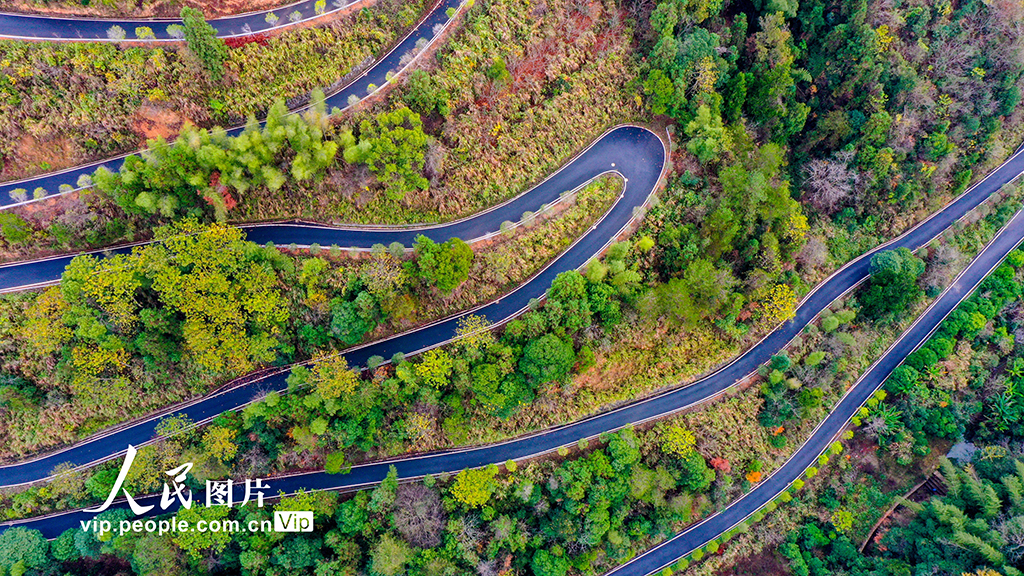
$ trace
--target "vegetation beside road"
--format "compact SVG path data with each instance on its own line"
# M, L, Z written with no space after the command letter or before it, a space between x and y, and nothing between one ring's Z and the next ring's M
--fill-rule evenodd
M204 393L232 378L263 366L287 364L410 328L496 298L543 267L605 213L622 185L617 179L605 177L585 187L558 208L477 248L477 255L460 240L437 244L421 237L408 257L403 246L376 246L368 256L353 258L337 247L315 247L306 254L287 255L273 247L261 247L244 241L238 229L220 226L207 227L190 221L158 231L161 242L136 249L133 255L102 259L82 257L73 261L60 286L39 294L10 296L5 301L3 346L12 352L3 363L14 383L6 392L2 431L7 456L29 453L60 442L67 442L153 408Z
M277 98L299 101L317 87L329 87L392 43L415 22L427 7L426 1L383 0L351 14L335 18L315 28L290 29L272 36L254 35L231 41L230 47L218 39L212 46L223 46L222 74L209 72L210 50L196 45L151 47L82 42L53 43L0 40L0 138L0 173L6 179L15 179L134 151L151 136L173 137L188 122L202 127L242 124L250 114L264 115Z
M71 530L47 550L30 532L10 531L0 546L35 550L40 562L67 561L102 553L122 558L134 566L156 561L164 573L176 573L212 558L247 571L330 566L336 569L363 566L381 575L392 569L435 574L435 569L487 565L520 565L536 574L602 571L728 503L772 471L817 421L843 387L823 396L801 394L801 409L780 431L746 416L765 404L775 372L809 375L807 369L837 376L836 382L850 382L901 329L887 323L828 321L835 316L846 317L844 309L822 318L821 324L765 368L765 387L747 389L736 396L636 433L630 429L604 438L596 451L581 442L579 455L561 450L562 462L547 460L520 466L506 463L504 475L495 467L400 486L389 478L377 488L341 500L330 492L285 498L277 509L315 509L319 528L313 536L263 537L242 534L156 540L146 537L145 546L133 536L79 537ZM358 381L341 370L296 371L296 378L311 378L314 390L298 403L288 395L263 401L269 405L217 420L205 429L183 433L141 452L143 464L158 468L186 458L215 455L201 459L194 482L224 473L224 466L237 457L233 440L246 436L235 431L240 422L257 422L269 410L288 415L312 398L329 411L333 402L321 394L340 393ZM64 477L50 489L63 498L102 497L117 469L112 466L86 480L76 472ZM745 524L732 534L735 542L716 541L691 558L696 570L706 569L697 561L732 549L764 531L757 525ZM838 508L830 518L840 529L819 528L821 538L849 547L846 508ZM865 351L854 364L844 356L811 352L826 337ZM448 362L440 355L410 367L414 376L433 379ZM231 513L242 521L269 515L269 511L247 507ZM142 491L156 488L138 476L132 487ZM803 502L817 493L816 488L797 493L795 502ZM725 441L725 431L754 441L739 443ZM853 343L869 343L880 328L882 338L865 349ZM328 466L345 467L344 458L328 458ZM183 424L170 418L164 425L168 431ZM116 521L126 513L113 511L105 516ZM904 324L913 318L909 311L898 319ZM880 406L879 397L868 404L874 412ZM235 462L252 464L251 453ZM459 542L456 547L440 546L446 542ZM822 404L803 402L805 396Z
M988 567L1010 575L1018 561L1012 523L993 526L1003 536L993 539L991 530L980 536L992 549L977 546L978 541L955 548L937 548L923 530L953 538L957 528L931 520L932 511L948 505L964 508L966 496L954 494L940 504L910 505L896 519L884 524L864 553L856 552L880 518L919 480L928 476L938 467L937 462L954 442L968 440L981 448L965 471L976 483L1014 473L1013 459L1021 456L1018 421L1017 362L1022 284L1020 271L1024 256L1018 249L984 281L977 291L953 312L929 341L892 374L884 388L853 420L857 435L852 442L851 457L840 461L835 473L819 475L791 506L771 514L766 524L739 538L719 556L687 573L712 575L734 564L757 566L764 572L828 573L836 569L860 574L884 566L944 565L959 573L982 573ZM956 254L979 249L1017 206L1013 200L989 212L946 244L932 245L928 251L934 270L927 269L912 286L918 293L937 294L941 284L963 265ZM952 487L965 472L944 465L941 477ZM870 285L861 290L861 302L871 302L876 291ZM761 415L774 415L788 400L775 396L775 408ZM875 276L888 284L891 273L879 268ZM1016 513L1011 506L1001 518L1011 521ZM835 324L825 315L820 325L824 330ZM1013 503L999 490L995 491L1003 503ZM970 516L978 499L966 503ZM900 267L916 276L915 266ZM883 315L873 321L884 325L888 320Z
M277 161L290 162L292 152L260 157L260 164L246 169L255 175L270 167L277 177L269 179L247 177L245 190L231 189L233 209L221 209L220 215L234 221L297 217L365 223L412 223L445 220L470 214L512 196L544 176L615 123L635 118L640 108L628 86L633 68L628 58L628 30L604 8L594 6L578 19L561 10L548 10L538 19L530 18L528 4L502 1L470 9L466 25L426 65L432 72L415 72L386 98L330 127L319 123L325 145L338 146L332 163L327 155L316 169L283 174L271 165ZM112 241L145 239L147 231L198 205L203 218L212 219L218 212L202 196L218 203L220 194L206 193L229 179L215 162L203 170L204 180L189 182L177 176L177 208L164 210L152 203L148 212L141 212L130 197L119 203L109 201L120 193L86 194L69 202L61 214L25 209L12 216L3 236L9 254L24 257L38 252L108 244ZM241 115L267 110L268 100L262 107L225 106L223 111ZM375 143L386 135L403 143L397 151L386 151ZM269 92L258 82L241 82L265 97ZM227 76L232 76L231 60L224 65ZM193 139L198 132L186 129L184 135ZM273 68L247 66L246 70L268 70ZM24 189L21 194L30 198L35 191ZM178 171L187 171L192 165L178 165ZM244 50L262 50L258 43ZM304 95L318 84L304 87ZM547 30L558 35L549 40Z
M90 0L9 0L5 9L12 12L23 13L34 13L65 17L70 15L143 18L154 17L177 17L183 6L205 11L209 18L227 16L293 4L295 0L246 0L242 2L235 0L98 0L94 2ZM325 8L329 5L325 2Z
M292 393L269 397L198 432L145 451L150 473L167 466L162 456L205 458L196 472L204 478L320 466L336 472L357 459L497 438L579 417L706 370L790 316L798 296L851 258L900 232L959 192L1020 143L1021 7L1011 2L914 4L845 0L792 2L756 1L744 9L718 2L545 2L499 0L473 5L460 29L421 71L335 126L311 117L295 129L311 135L313 167L304 171L301 149L289 147L265 162L278 172L240 168L226 143L210 137L215 163L197 153L174 169L202 168L200 181L166 184L143 164L96 178L110 219L84 225L75 243L190 218L208 222L315 214L357 222L441 220L467 214L516 194L615 122L670 117L676 147L667 189L643 219L635 241L614 246L604 260L557 278L547 303L501 330L431 352L414 362L399 357L360 380L338 359L292 373ZM535 463L529 499L512 500L502 490L524 489L518 477L468 472L443 489L416 484L422 510L441 510L450 519L427 541L401 528L387 501L400 495L390 482L331 511L343 523L362 507L370 509L363 526L328 525L325 533L273 542L222 541L107 545L106 551L139 569L141 556L157 549L161 570L194 569L208 558L260 570L367 570L374 574L521 571L538 575L595 572L740 495L774 468L917 311L1013 212L1018 190L920 255L892 251L873 260L871 280L764 367L758 387L680 418L704 467L713 469L702 489L686 488L688 473L647 441L628 479L607 478L599 455L560 464ZM951 571L1020 570L1007 534L1020 514L1004 477L1020 452L1017 338L1021 256L1016 252L858 414L859 448L875 451L899 480L862 483L872 460L838 460L838 474L817 479L772 526L702 550L692 573L710 573L759 548L756 538L797 529L781 549L796 573L859 572L940 563ZM326 352L370 335L382 316L401 319L408 292L394 288L397 267L381 252L340 284L314 257L298 263L255 247L245 256L287 268L296 290L275 287L266 297L287 299L297 323L294 342L270 347L279 357ZM850 549L914 475L906 470L961 437L1006 450L965 482L965 491L927 509L907 529L895 529L868 558ZM117 309L104 307L95 323L79 311L68 315L66 349L35 366L11 365L7 394L16 402L46 403L32 379L60 377L87 341L116 331ZM458 286L483 259L465 263L463 247L424 244L403 273L431 284L438 310L465 307ZM10 498L17 515L92 498L110 488L111 466L75 478L56 500L33 488ZM568 494L580 473L622 497L583 501ZM4 217L2 234L45 239L41 222ZM93 554L101 544L64 538L62 555ZM941 552L926 530L960 544ZM224 544L224 552L192 558L189 551ZM675 496L689 499L691 515L673 507ZM149 299L164 297L158 288L142 287ZM453 265L429 267L439 254ZM256 343L267 343L264 333L245 334ZM133 489L153 488L140 477ZM226 437L239 447L222 451ZM438 272L458 269L457 280Z
M824 574L839 570L854 574L938 566L959 574L1015 574L1021 565L1019 526L1022 512L1019 505L1021 444L1018 382L1023 362L1019 360L1021 288L1020 271L1024 255L1016 250L943 324L938 332L888 379L883 400L854 418L859 429L854 462L840 463L839 473L820 477L792 510L777 513L772 527L758 533L765 536L765 543L745 542L744 553L756 555L760 565L799 574ZM912 484L898 480L921 469L924 477L939 469L943 493L919 495L885 523L869 542L865 542L874 524ZM956 465L944 461L936 466L932 446L948 447L960 439L972 442L978 451ZM720 560L700 573L722 568L727 563ZM936 537L953 542L956 546L936 546ZM761 551L764 543L779 547L777 552ZM864 482L864 474L872 474L876 479ZM863 541L867 546L864 552L857 551ZM870 512L850 515L854 509Z
M602 445L584 457L560 462L550 460L523 465L505 464L505 475L495 466L409 484L398 484L393 475L376 488L340 501L337 493L321 492L282 498L273 510L314 510L315 533L299 535L276 533L206 533L172 538L143 535L98 535L68 530L51 546L24 529L11 529L0 536L0 566L13 564L32 569L83 558L116 557L139 573L154 570L166 575L189 573L215 558L222 569L264 574L315 573L345 574L365 569L377 575L466 573L471 571L528 570L537 575L562 576L571 570L597 573L620 562L692 518L697 500L714 474L694 448L694 435L679 425L669 425L641 434L630 429L602 438ZM271 518L271 509L248 506L231 511L229 516L243 522ZM179 514L179 518L228 518L228 508L195 509ZM116 510L99 516L116 522L130 513ZM18 561L8 559L18 549Z

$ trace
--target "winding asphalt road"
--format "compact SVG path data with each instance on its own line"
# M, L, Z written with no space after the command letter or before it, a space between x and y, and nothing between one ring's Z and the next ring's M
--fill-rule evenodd
M392 80L405 66L400 62L405 54L418 54L417 43L424 39L429 47L452 20L446 15L449 9L458 10L461 5L460 0L440 0L427 14L398 44L379 60L346 86L328 96L326 102L328 112L336 107L343 110L350 106L349 99L353 96L360 99L367 97L371 84L379 89L389 82L388 75L392 73ZM17 201L11 198L11 191L24 188L30 198L38 187L47 191L48 197L57 194L63 184L75 190L79 189L78 180L82 175L90 175L102 165L116 172L129 154L117 157L88 164L61 171L20 180L0 183L0 209L31 203L38 200ZM226 131L233 136L241 133L245 127L239 126ZM5 16L0 13L0 36Z
M498 232L504 221L518 222L525 211L537 212L546 204L557 202L563 192L574 190L602 173L617 172L627 180L623 196L602 223L579 240L571 258L554 266L559 271L577 268L593 256L608 239L632 217L632 209L643 204L655 186L665 162L663 146L658 136L646 129L634 126L622 126L607 132L578 156L539 185L507 202L467 218L448 223L423 227L391 228L357 227L351 228L293 222L241 226L249 240L261 244L271 242L282 246L292 244L307 246L315 243L327 247L335 244L341 247L367 249L378 243L388 245L397 241L409 248L420 233L440 243L454 237L469 240L479 239ZM72 259L81 254L74 254L24 262L0 265L0 292L11 292L58 283L63 272ZM125 253L132 251L132 245L110 250L97 250L86 254ZM528 289L531 298L542 295L547 286ZM500 318L512 310L507 304L491 318ZM5 468L0 468L0 484L5 477Z
M541 205L557 201L562 192L576 189L601 174L613 172L626 180L621 196L603 218L539 273L514 291L482 307L388 339L346 351L345 355L351 365L364 366L371 356L391 357L397 352L410 354L443 344L455 337L459 318L470 313L486 317L492 324L498 324L516 315L528 306L531 299L542 297L558 272L580 268L611 241L633 220L634 208L644 205L658 183L666 158L665 147L656 134L644 128L625 126L611 130L562 168L536 187L506 203L464 220L425 228L393 230L351 229L286 224L243 227L249 239L261 243L268 242L369 247L376 243L402 242L408 246L419 233L439 242L455 237L476 238L497 230L505 220L518 221L524 210L537 211ZM124 451L128 443L138 444L152 438L158 419L154 418L45 457L0 468L0 486L18 485L46 478L57 464L67 461L79 466L107 459ZM287 389L284 372L205 398L190 406L176 410L199 422L247 403L260 392ZM57 281L71 257L62 257L0 267L0 284L6 289L19 289Z
M379 482L393 464L404 479L535 456L627 425L661 417L719 395L777 352L825 307L867 277L869 256L881 249L922 246L1024 170L1024 158L1019 153L973 188L905 235L854 260L815 289L799 306L796 317L719 371L691 385L568 425L491 446L455 450L358 466L345 476L334 476L320 472L296 474L270 480L272 492L318 489L350 490ZM633 207L643 205L659 179L665 153L655 134L633 126L611 131L577 159L530 192L492 210L463 221L424 229L381 230L333 228L315 225L280 224L245 227L249 239L259 242L313 244L361 247L397 241L408 246L419 232L440 242L450 237L475 238L494 232L501 221L516 221L523 212L557 200L559 193L576 188L597 175L613 171L627 179L623 196L599 223L543 271L511 294L472 312L499 323L526 309L530 299L542 296L557 272L580 267L630 223ZM922 344L944 319L1024 237L1024 212L1018 212L1011 221L929 308L858 381L786 464L728 508L609 573L616 576L649 574L663 568L735 526L780 494L812 464L860 407L909 353ZM151 26L158 41L172 39L166 29L174 20L126 21L52 18L43 16L0 14L0 37L61 40L107 40L107 29L117 24L132 37L136 26ZM119 455L128 443L150 439L158 419L152 419L49 456L0 468L0 485L12 486L45 478L56 464L66 462L85 465ZM349 96L363 97L369 84L384 85L388 71L399 70L398 60L422 38L432 39L434 26L448 21L445 11L460 4L453 0L444 0L390 53L354 83L328 98L328 107L347 107ZM389 357L395 352L413 353L448 342L455 334L457 316L390 339L345 352L351 363L361 365L372 355ZM285 389L283 372L204 399L180 410L199 422L249 402L259 392ZM71 257L63 257L0 267L0 290L13 291L55 282ZM116 171L123 157L23 181L0 184L0 206L14 204L8 193L15 188L56 190L62 184L75 185L79 175L92 173L100 164ZM15 525L37 529L50 539L94 515L73 511L0 525L0 531ZM272 29L263 12L210 21L224 38ZM296 23L315 17L315 0L309 0L273 11L285 22L292 11L299 11ZM136 499L143 505L157 503L157 496ZM347 7L348 0L331 10Z
M62 41L119 41L108 36L108 31L114 26L118 26L126 32L125 40L135 42L157 42L180 41L168 32L168 26L181 24L181 20L172 18L124 19L115 18L63 17L40 14L25 14L0 12L0 37L16 39ZM342 10L360 0L326 0L322 14L317 13L315 0L304 0L269 10L248 13L213 19L208 21L217 31L217 35L222 38L242 36L295 25L328 14ZM154 37L137 37L136 27L150 27ZM268 14L274 14L279 19L272 23L268 19Z
M974 187L907 233L850 262L814 290L800 303L795 317L722 369L692 384L573 423L493 445L466 448L356 466L347 475L329 475L322 472L302 473L270 479L271 491L289 493L301 490L350 490L379 483L393 464L401 478L413 478L536 456L599 434L661 417L716 397L771 358L823 309L867 277L870 255L880 250L901 247L915 249L925 244L1024 170L1024 155L1018 153ZM614 571L615 576L646 574L715 538L781 492L824 450L827 444L898 363L922 342L939 323L1024 236L1024 218L1019 213L954 283L855 386L787 464L726 510ZM570 172L579 174L555 189L564 189L573 182L583 182L610 168L610 163L628 179L623 197L596 227L534 279L509 295L476 311L495 321L523 308L530 298L541 295L557 272L581 266L631 219L625 213L644 200L655 185L664 157L655 135L633 127L616 129L551 178L566 178ZM156 421L151 421L41 459L0 468L0 483L11 485L46 477L55 464L66 461L82 464L119 454L129 442L137 443L150 439ZM388 357L396 351L412 352L451 338L454 328L452 319L426 328L345 353L353 364L363 364L370 355ZM258 390L284 389L284 373L202 400L183 411L199 421L250 401ZM50 539L94 516L88 512L72 511L4 524L0 528L18 525L37 529ZM611 151L615 156L592 160L587 154L598 149ZM631 139L605 140L622 129L629 132ZM156 495L137 499L142 504L157 502ZM641 168L653 162L657 169Z

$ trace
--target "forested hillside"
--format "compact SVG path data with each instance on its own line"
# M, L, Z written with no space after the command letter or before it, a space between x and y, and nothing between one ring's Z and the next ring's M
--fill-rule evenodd
M793 317L799 300L837 268L937 210L1012 154L1023 140L1024 6L1015 0L663 0L478 0L465 4L450 32L404 75L344 112L323 105L323 90L365 64L414 20L425 5L382 2L327 26L224 44L195 17L196 41L169 50L111 45L0 42L0 156L11 159L7 174L47 171L62 154L77 160L133 148L139 139L130 119L142 108L176 108L200 126L178 124L116 172L101 168L78 184L92 187L47 205L0 212L0 257L10 260L141 239L157 239L124 256L76 258L57 287L0 299L0 457L17 458L67 443L263 368L289 368L288 386L200 426L168 413L156 431L170 436L143 448L127 485L133 493L158 492L168 469L189 458L196 464L189 482L321 470L337 475L366 460L495 441L570 422L687 383L723 364ZM1022 190L1011 185L919 251L890 250L870 258L870 279L837 300L753 375L720 398L667 421L611 434L543 457L399 484L393 475L378 487L350 494L315 492L281 499L278 510L314 509L318 530L302 535L115 536L70 530L49 545L32 531L8 530L0 537L0 575L85 573L103 566L129 574L599 575L750 492L779 468L861 375L1020 207ZM837 443L770 505L661 574L963 574L1018 576L1024 568L1024 443L1024 314L1021 303L1024 255L1015 250L867 402ZM479 305L514 289L594 226L625 184L606 176L542 209L496 225L496 238L378 244L367 254L341 246L256 246L230 223L283 218L379 224L447 221L484 211L530 188L611 127L636 122L664 136L670 152L663 181L626 234L579 270L566 270L519 317L493 330L476 315L464 319L458 340L414 357L371 358L365 367L351 366L342 351ZM97 503L112 489L118 461L0 494L2 518L20 518ZM902 509L873 533L874 523L937 467L948 493ZM965 440L981 447L974 463L938 463L951 445ZM271 512L250 508L182 513L260 520ZM25 145L45 141L50 155L32 164ZM231 138L215 126L249 118L246 130ZM296 103L312 105L300 115L286 113Z

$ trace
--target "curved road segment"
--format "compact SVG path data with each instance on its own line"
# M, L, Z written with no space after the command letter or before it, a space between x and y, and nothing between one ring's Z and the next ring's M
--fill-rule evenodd
M906 234L858 258L829 278L802 301L795 317L723 369L691 385L581 421L499 444L451 451L358 466L343 477L314 472L271 479L274 492L319 489L349 490L381 481L392 464L405 479L530 457L631 424L657 418L716 396L766 362L825 307L867 277L870 256L879 250L898 247L919 248L1024 170L1024 158L1018 153L975 187ZM423 229L382 230L346 229L297 224L244 226L250 241L363 247L397 241L409 246L419 232L439 242L451 237L474 238L493 232L505 220L517 221L522 212L556 200L562 191L574 189L601 173L618 172L627 180L623 196L600 222L543 271L512 293L473 312L501 323L526 308L530 299L540 297L558 272L579 268L631 222L633 207L642 205L657 184L665 158L661 143L653 133L633 126L611 131L570 164L530 192L492 210L455 223ZM643 575L660 570L746 519L784 490L810 466L853 415L903 359L927 339L937 326L1024 237L1024 210L1012 220L953 283L852 388L786 464L728 508L609 573L614 576ZM126 31L129 40L171 41L168 25L181 23L172 19L122 20L68 18L0 13L0 37L45 40L108 40L108 30L115 25ZM152 436L157 419L152 419L58 453L0 469L0 485L11 486L46 478L56 464L69 461L82 466L120 454L128 442L144 442ZM434 26L448 22L446 9L459 7L457 0L443 0L395 49L352 84L328 98L327 107L347 108L349 96L364 97L370 84L383 86L388 72L399 70L398 60L422 38L432 39ZM316 18L315 0L308 0L278 9L211 20L220 37L241 36ZM411 353L442 344L454 336L457 317L345 353L353 364L362 365L373 355L389 357L395 352ZM245 404L260 392L285 389L283 372L207 398L180 410L197 422ZM57 258L0 267L0 290L11 291L55 282L71 257ZM100 164L116 171L123 157L31 179L0 184L0 206L13 205L8 193L15 188L57 190L61 184L75 185L80 174L91 174ZM50 539L93 515L75 511L0 525L0 530L16 525L37 529ZM154 39L134 38L138 26L152 28ZM346 8L354 0L331 2L328 13ZM156 503L156 496L137 499L141 504ZM281 19L273 25L266 18L271 11Z
M0 37L30 40L75 41L120 41L107 35L112 26L119 26L126 34L124 40L135 42L155 42L180 41L167 30L170 25L181 25L181 20L172 18L153 18L133 19L49 16L45 14L24 14L0 12ZM223 38L249 35L294 25L345 9L361 0L327 0L321 14L316 9L317 0L303 0L270 10L248 13L208 20L217 31L217 36ZM154 37L137 37L136 27L149 27ZM272 17L268 20L270 13L278 18L275 22Z
M576 189L603 173L615 172L627 180L623 194L604 220L580 239L567 256L573 256L568 260L558 259L553 267L561 271L577 268L596 253L631 218L633 208L643 205L659 179L665 160L665 152L658 136L643 127L624 126L610 130L562 168L534 188L504 203L467 218L448 223L423 227L384 228L362 227L345 228L317 224L281 223L242 225L248 240L261 244L269 242L282 246L292 244L350 247L367 249L378 243L386 245L398 241L409 248L420 234L439 242L455 237L467 240L477 239L499 231L504 221L518 222L525 211L539 211L543 205L557 202L563 192ZM0 293L9 292L58 283L65 268L77 254L31 261L0 265ZM95 255L129 253L133 246L88 252ZM531 298L542 295L547 286L529 290ZM0 485L4 485L5 469L0 467ZM501 314L511 309L503 305ZM492 319L505 317L497 314Z
M326 98L326 105L328 112L336 107L343 110L350 106L349 100L352 96L361 99L367 96L371 85L380 88L389 82L388 73L396 74L405 68L401 61L405 54L416 54L421 51L416 44L424 39L430 46L451 21L447 14L448 9L457 10L461 4L460 0L439 0L430 11L394 48L349 84ZM37 200L17 201L11 198L11 191L24 188L30 197L37 188L42 188L53 196L63 184L77 190L79 177L93 174L101 165L116 172L129 154L56 172L20 180L0 183L0 208L30 203ZM228 135L235 136L244 130L244 125L227 130ZM0 14L0 37L2 32L5 15Z
M301 473L269 479L271 490L291 493L300 490L351 490L380 482L393 464L401 478L407 479L536 456L625 426L658 418L715 397L746 376L780 350L827 306L867 277L870 256L877 251L899 247L915 249L925 244L1024 170L1024 156L1018 153L978 184L907 233L849 263L816 288L800 304L795 317L724 368L692 384L587 419L493 445L460 449L356 466L347 475L329 475L323 472ZM743 519L788 486L821 451L898 363L922 342L939 323L1024 236L1024 216L1019 213L897 343L857 383L788 463L729 508L614 571L615 576L646 574L706 543ZM533 280L511 294L476 311L493 320L522 309L532 297L542 294L556 273L580 266L631 220L632 206L640 205L655 186L664 159L662 145L652 133L633 127L615 129L537 189L557 180L561 183L550 191L562 190L609 170L611 161L628 180L623 197L599 224ZM46 477L55 464L67 461L82 464L110 457L123 451L129 442L140 443L152 437L155 419L40 459L0 468L0 481L7 486ZM451 319L426 328L345 353L354 364L362 364L371 354L388 357L396 351L413 352L449 339L455 330ZM285 388L285 374L278 374L202 400L182 411L199 421L248 402L260 391ZM50 539L94 515L79 510L4 524L2 528L17 525L37 529ZM293 238L300 238L304 227L288 227ZM159 496L137 498L141 504L154 504ZM501 207L476 218L496 217ZM382 232L366 232L376 244ZM314 228L311 233L324 234L327 228Z
M611 130L565 166L536 187L512 200L468 219L428 228L391 230L349 229L287 224L243 227L249 240L263 242L356 246L368 248L377 243L401 242L408 246L419 233L439 242L455 237L476 238L498 229L505 220L517 221L525 210L537 211L541 205L557 201L562 192L576 189L600 174L614 172L626 180L621 196L601 220L544 269L514 291L482 307L388 339L346 351L345 355L351 365L364 366L372 355L391 358L397 351L409 354L440 345L455 337L459 318L470 313L483 316L495 324L509 319L527 307L531 299L542 297L558 273L579 268L618 236L632 220L634 208L643 206L657 185L666 159L666 150L658 136L643 127L627 126ZM10 486L45 479L58 463L69 462L79 466L110 458L123 452L128 443L139 444L153 437L158 418L154 418L41 458L0 468L0 486ZM261 392L286 389L286 373L281 373L202 399L190 406L175 410L198 422L243 405ZM0 266L0 285L7 290L57 281L72 256Z

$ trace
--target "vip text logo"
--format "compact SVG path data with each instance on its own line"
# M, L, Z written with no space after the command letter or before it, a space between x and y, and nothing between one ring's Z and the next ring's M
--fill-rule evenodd
M274 530L277 532L313 532L313 512L309 511L274 511Z

